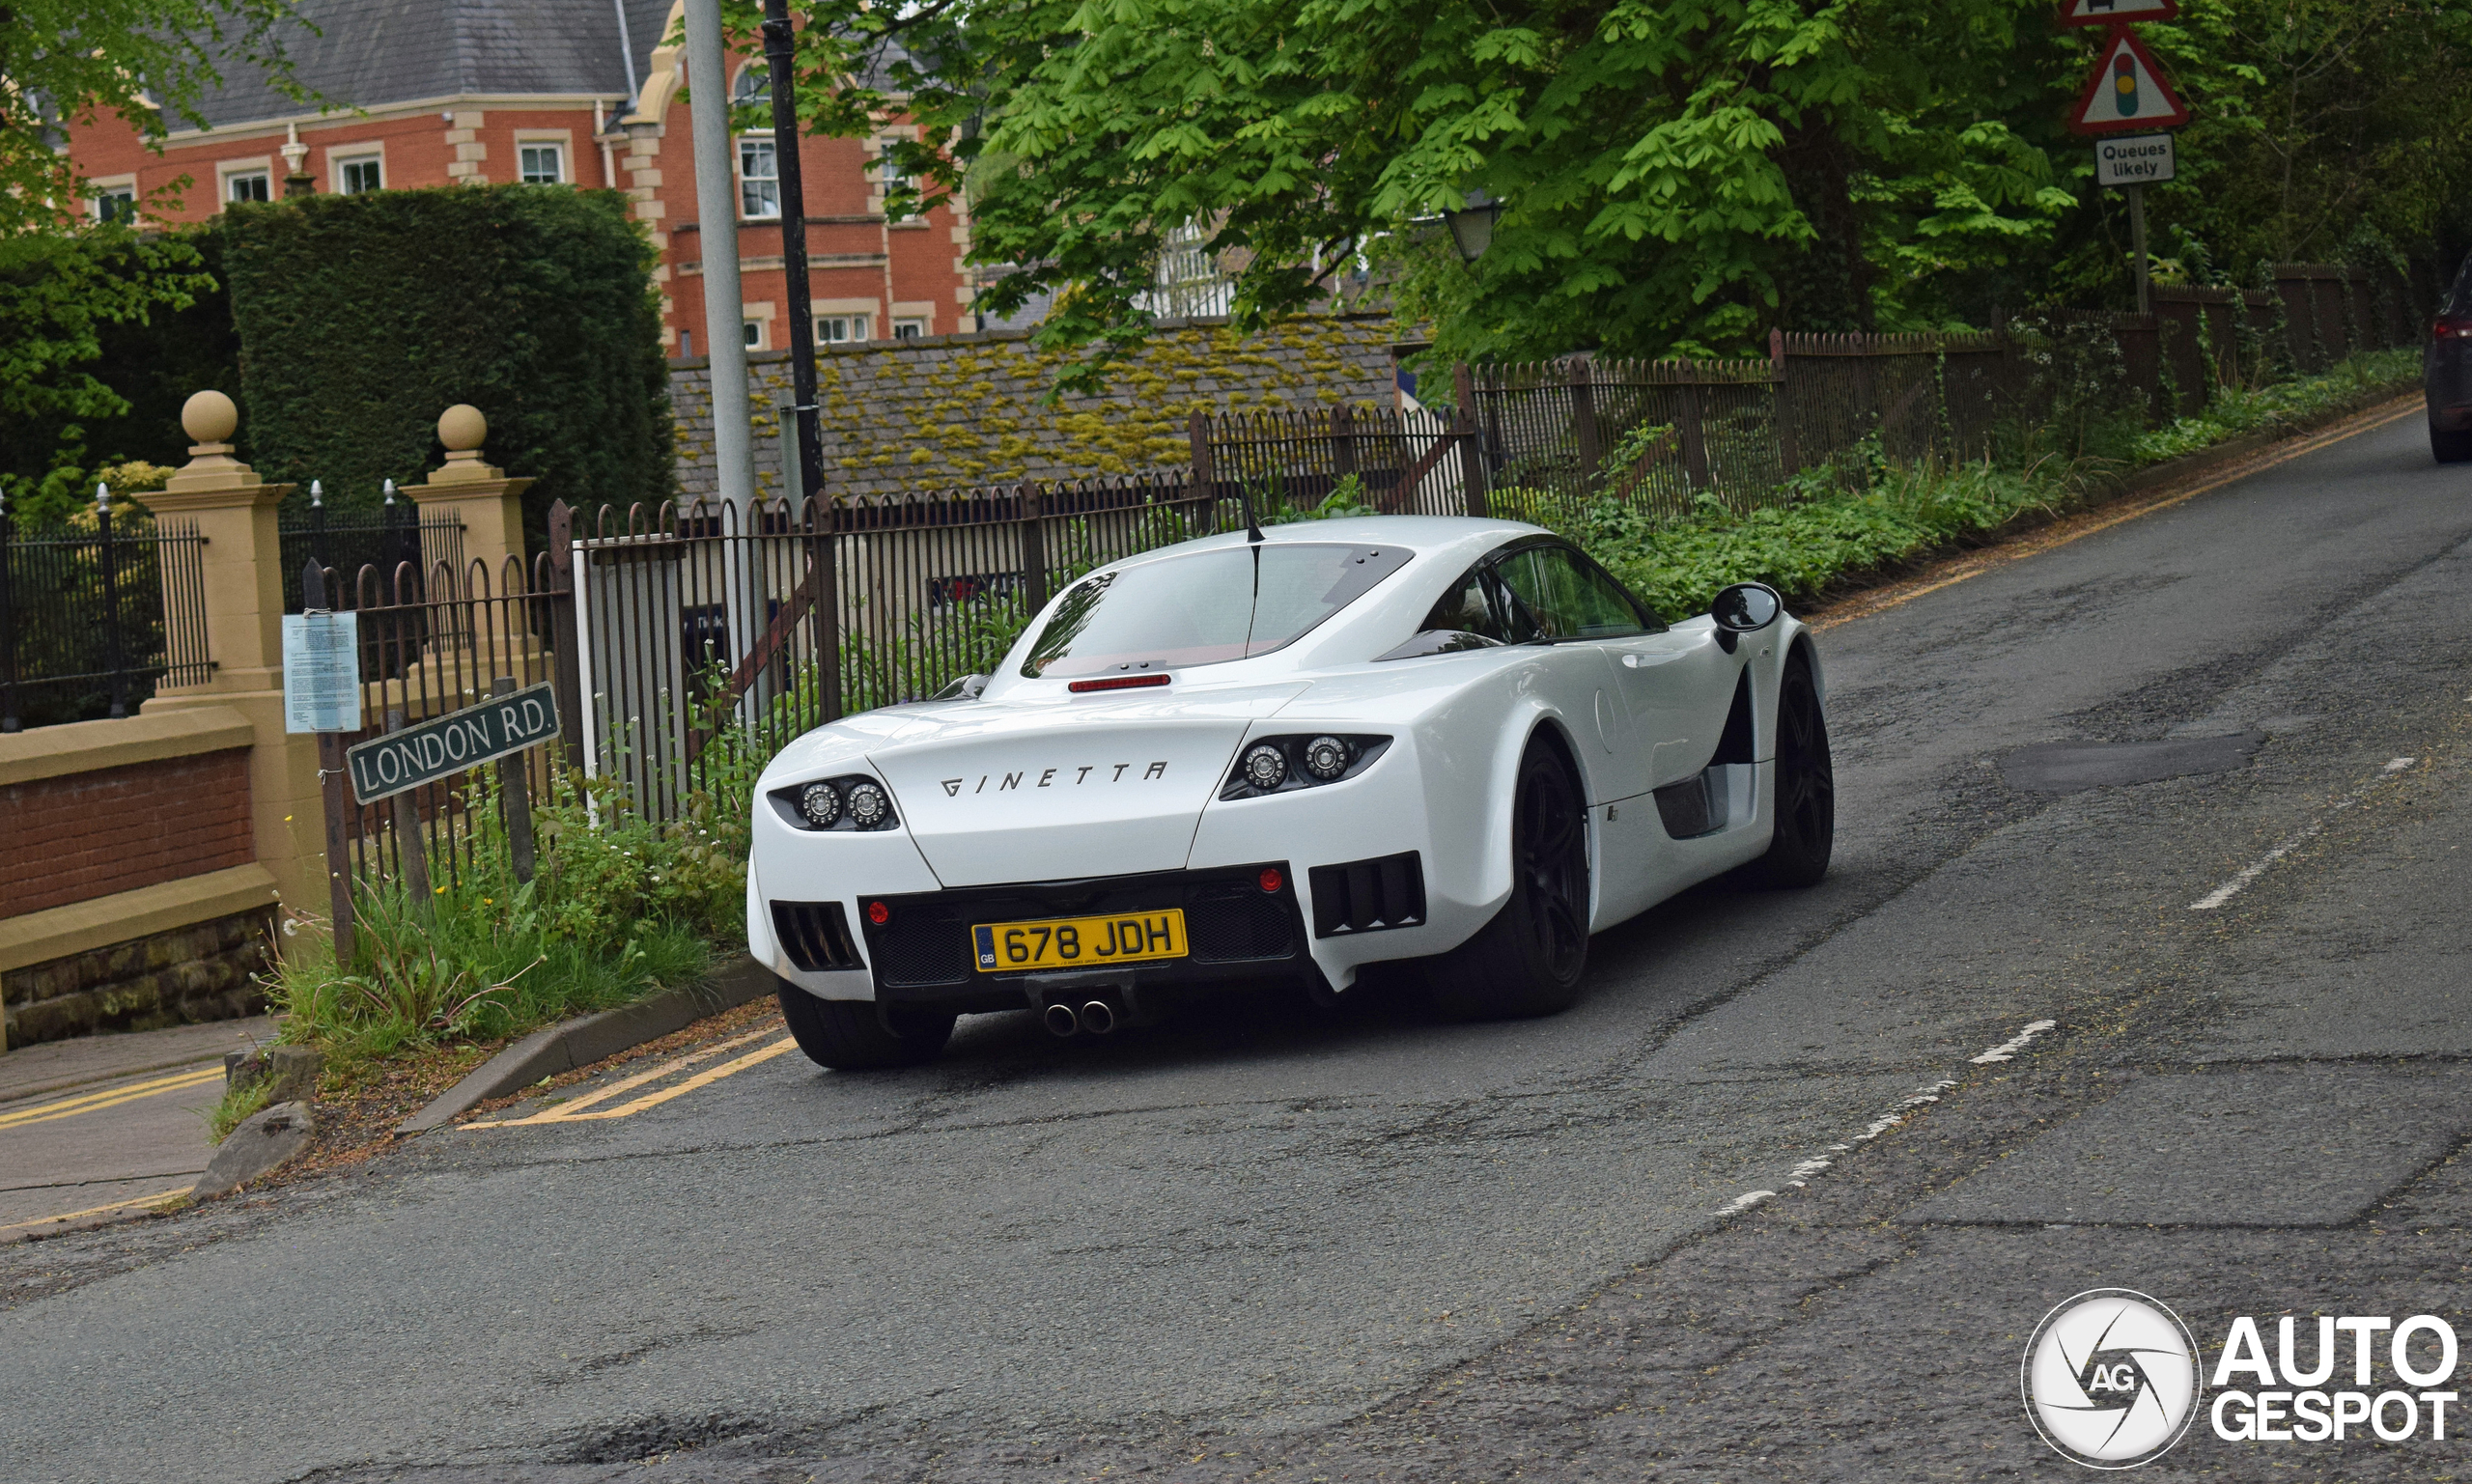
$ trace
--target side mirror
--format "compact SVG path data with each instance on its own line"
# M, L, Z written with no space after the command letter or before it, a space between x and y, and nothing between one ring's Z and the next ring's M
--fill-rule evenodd
M1724 588L1713 601L1710 611L1720 646L1729 654L1734 652L1742 634L1758 631L1773 624L1784 609L1782 598L1774 589L1760 583L1736 583Z

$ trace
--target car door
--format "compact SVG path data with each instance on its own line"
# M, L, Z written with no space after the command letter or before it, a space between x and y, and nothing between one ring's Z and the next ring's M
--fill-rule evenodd
M1621 920L1707 874L1702 860L1712 842L1674 839L1666 828L1651 790L1696 777L1713 757L1722 736L1742 662L1718 645L1712 629L1699 624L1672 631L1593 562L1573 548L1557 543L1535 545L1505 555L1498 565L1504 585L1531 614L1544 635L1597 657L1611 687L1610 705L1601 705L1599 725L1607 747L1599 769L1606 785L1592 796L1599 839L1596 927Z
M1614 584L1574 549L1558 542L1531 540L1516 545L1493 557L1492 572L1512 607L1523 642L1550 645L1556 650L1548 663L1566 692L1558 699L1587 756L1582 761L1591 802L1622 797L1636 771L1627 762L1627 723L1617 692L1614 661L1605 642L1643 631L1646 621Z

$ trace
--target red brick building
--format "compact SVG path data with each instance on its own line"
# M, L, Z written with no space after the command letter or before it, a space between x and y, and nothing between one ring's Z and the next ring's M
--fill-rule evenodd
M291 40L298 79L330 105L305 108L238 68L201 108L211 127L175 129L158 155L116 118L71 132L71 158L97 188L96 211L132 210L164 222L197 221L235 201L282 197L288 177L304 173L311 190L343 192L489 182L623 189L660 251L665 342L673 357L699 354L704 320L684 47L665 44L680 28L678 0L300 0L299 13L319 30ZM805 139L801 149L811 288L819 342L901 338L973 329L966 211L955 202L910 220L885 219L881 148L911 126L890 119L868 141ZM770 132L739 138L740 240L747 345L780 350L789 345L779 226L782 206ZM741 98L760 97L762 61L734 55L728 69Z

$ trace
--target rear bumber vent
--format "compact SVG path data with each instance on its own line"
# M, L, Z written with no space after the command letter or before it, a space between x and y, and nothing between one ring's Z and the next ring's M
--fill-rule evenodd
M1424 921L1426 906L1419 855L1415 851L1403 854L1336 865L1314 867L1309 872L1316 938L1418 925Z
M862 967L847 924L841 902L808 903L775 900L771 905L776 938L793 964L801 970L812 972L857 969Z

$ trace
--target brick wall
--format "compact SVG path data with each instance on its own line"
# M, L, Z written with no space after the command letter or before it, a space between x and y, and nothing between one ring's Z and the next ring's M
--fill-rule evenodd
M245 864L254 859L245 747L0 786L0 917L10 917Z
M1214 412L1393 403L1390 316L1305 317L1246 337L1214 321L1167 322L1113 377L1105 397L1071 396L1051 406L1044 400L1066 361L1033 348L1025 331L1000 331L823 350L818 356L827 494L845 497L922 491L1025 480L1061 481L1182 464L1190 458L1185 420L1193 410ZM681 500L715 491L709 366L686 362L672 372ZM748 357L758 491L769 498L785 490L779 416L791 402L787 354L762 351Z

